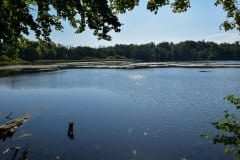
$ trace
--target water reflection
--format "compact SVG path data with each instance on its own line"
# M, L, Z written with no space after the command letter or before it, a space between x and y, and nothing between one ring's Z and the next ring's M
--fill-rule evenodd
M4 141L3 142L8 138L14 137L12 136L16 133L15 132L11 132L5 133L7 132L1 132L0 135L0 141Z
M211 69L211 73L198 72L202 69L178 69L174 68L170 69L165 69L129 70L69 70L62 72L44 73L0 78L0 106L1 112L6 113L13 111L17 115L21 115L26 112L31 112L32 116L31 122L25 125L10 139L8 139L0 145L0 151L7 146L11 146L16 143L21 145L29 144L29 159L56 159L56 157L63 159L98 159L102 160L109 159L119 160L126 159L136 159L140 160L147 159L178 159L182 158L193 159L222 159L226 157L222 151L222 147L209 144L202 141L200 134L212 127L209 122L222 116L222 113L228 105L222 98L230 93L239 94L240 81L240 69ZM74 122L74 131L70 132L71 128L67 123L70 119ZM19 138L24 133L28 133L32 135L25 139Z
M143 75L137 74L132 74L128 76L131 80L142 80L144 78Z

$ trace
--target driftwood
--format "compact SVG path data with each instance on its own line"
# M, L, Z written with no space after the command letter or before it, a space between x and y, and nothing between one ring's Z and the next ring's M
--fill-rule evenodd
M14 151L12 156L11 160L16 160L18 155L19 151L21 148L20 146L12 146L14 147L10 147L6 149L2 152L2 157L6 155L10 150L13 150ZM25 149L24 149L18 159L19 160L28 160L28 146L26 145Z
M2 125L0 125L0 141L1 139L5 140L8 137L10 137L16 132L17 128L21 127L20 126L28 121L30 117L28 114L27 116L25 116L11 120Z

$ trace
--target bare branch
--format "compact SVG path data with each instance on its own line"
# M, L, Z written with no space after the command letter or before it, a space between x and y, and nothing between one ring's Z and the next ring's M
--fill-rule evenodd
M12 112L11 112L4 118L11 120L13 119L10 117L12 114Z

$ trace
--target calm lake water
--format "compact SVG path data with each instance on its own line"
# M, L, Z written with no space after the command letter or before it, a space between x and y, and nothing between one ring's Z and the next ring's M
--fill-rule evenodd
M214 145L210 142L200 137L200 134L213 129L210 122L218 120L222 117L225 109L234 109L228 102L223 99L228 94L240 95L240 69L204 69L210 72L198 72L203 69L161 68L157 69L122 70L102 69L81 69L63 70L55 72L28 74L0 78L0 123L6 122L5 116L12 111L12 119L27 113L31 114L31 119L19 129L12 137L0 142L0 152L10 146L21 145L18 156L27 148L27 153L30 160L56 159L91 160L170 160L191 159L198 160L209 159L214 160L231 159L230 155L226 156L222 145ZM74 139L70 139L67 134L69 120L74 121ZM3 157L11 158L14 154L12 150Z

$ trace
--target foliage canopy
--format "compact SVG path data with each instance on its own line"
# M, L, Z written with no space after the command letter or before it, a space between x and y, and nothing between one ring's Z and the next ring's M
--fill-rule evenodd
M197 42L191 41L180 42L176 44L164 42L158 44L150 43L139 45L129 44L131 45L117 45L109 47L95 48L77 46L79 47L68 47L60 45L55 45L53 42L49 45L52 47L47 47L49 44L36 42L31 42L31 44L24 48L20 50L19 54L19 58L23 60L30 61L34 61L39 59L54 60L79 60L87 58L96 59L107 59L111 57L114 58L124 57L128 59L138 60L146 62L161 61L176 61L211 60L240 60L240 44L237 42L233 44L217 44L213 42L207 42L201 41ZM6 45L7 52L10 53L14 48Z
M59 31L63 29L62 20L66 20L75 29L76 33L81 33L88 27L94 31L94 35L100 39L111 40L111 38L108 33L112 30L119 33L121 24L117 16L132 9L139 4L139 0L2 0L0 3L0 17L1 19L0 24L1 28L0 33L0 42L3 43L17 44L25 40L23 36L29 34L30 30L34 32L36 37L41 40L50 40L50 34L53 28ZM222 26L225 30L236 29L240 31L240 13L238 0L216 0L215 6L221 5L227 14L227 20L223 22ZM174 13L185 12L190 6L190 0L148 0L147 9L156 14L160 7L170 5Z

